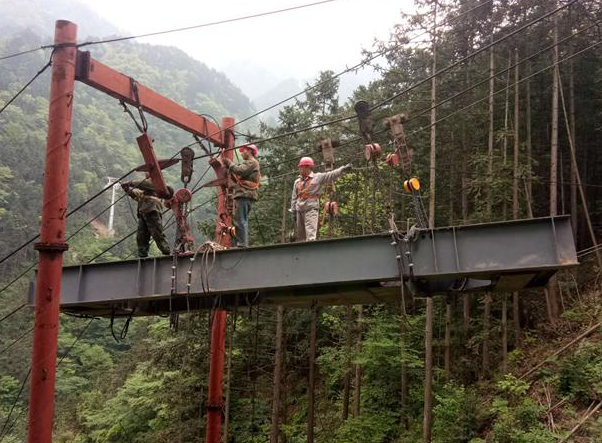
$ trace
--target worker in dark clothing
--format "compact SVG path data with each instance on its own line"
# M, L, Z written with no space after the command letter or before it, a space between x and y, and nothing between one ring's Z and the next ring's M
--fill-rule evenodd
M236 164L228 159L225 160L226 165L235 184L235 191L234 195L235 203L235 212L233 221L235 229L235 246L241 248L248 247L248 218L253 204L258 198L258 189L261 178L260 169L260 164L256 158L258 154L258 148L252 144L249 144L239 147L243 160L240 164Z
M148 178L144 180L133 180L121 185L123 189L130 197L138 202L138 207L137 211L138 221L137 237L138 255L141 258L147 257L149 251L151 236L160 250L164 255L170 255L170 248L164 233L162 218L162 212L164 207L164 203L162 199L158 197L152 184Z

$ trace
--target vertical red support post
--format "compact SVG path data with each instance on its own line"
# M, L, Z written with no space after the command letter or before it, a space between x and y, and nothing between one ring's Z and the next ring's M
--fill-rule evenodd
M223 403L223 392L222 388L226 338L227 311L219 309L213 313L211 340L211 354L209 378L209 387L207 409L206 443L219 443L221 438L221 430ZM228 185L220 187L218 198L218 216L215 241L225 246L229 246L230 240L227 234L223 239L220 230L220 221L228 226L232 226L232 213L227 207L233 203L229 200ZM224 117L221 122L224 129L224 149L221 154L222 161L226 158L233 159L235 140L231 128L234 124L234 118Z
M53 59L49 107L46 159L43 188L43 203L40 242L35 246L39 253L39 263L36 287L35 318L33 345L31 383L29 407L28 443L51 443L53 425L57 346L59 321L59 307L62 271L62 254L69 247L65 242L65 231L67 207L67 198L75 74L76 46L77 25L68 21L58 20L55 27L55 50Z

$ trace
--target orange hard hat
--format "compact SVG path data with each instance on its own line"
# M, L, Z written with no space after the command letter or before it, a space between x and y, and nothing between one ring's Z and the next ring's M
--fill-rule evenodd
M311 157L303 157L300 159L299 166L306 166L313 167L316 165Z
M255 156L255 158L258 154L258 148L253 144L248 144L240 147L239 146L239 150L241 153L244 149L248 149L252 151L253 156Z

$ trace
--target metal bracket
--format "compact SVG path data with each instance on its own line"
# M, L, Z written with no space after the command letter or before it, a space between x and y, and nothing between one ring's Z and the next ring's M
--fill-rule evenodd
M34 249L38 251L58 252L62 252L68 250L70 246L66 243L40 242L34 244Z

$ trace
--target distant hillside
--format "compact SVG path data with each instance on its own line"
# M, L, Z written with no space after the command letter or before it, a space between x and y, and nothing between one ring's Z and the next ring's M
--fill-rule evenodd
M65 19L70 20L78 24L78 31L81 38L89 36L104 36L118 33L119 29L107 21L101 18L85 5L73 0L0 0L0 36L9 35L23 28L27 28L34 34L40 35L44 39L53 37L54 24L57 19Z
M49 84L49 69L33 83L0 117L0 250L7 251L36 233L41 200ZM254 112L251 102L225 75L190 57L177 48L138 43L133 41L88 47L93 57L128 75L196 112L213 116L218 122L225 115L240 119ZM117 177L141 163L142 159L135 141L137 128L116 100L85 85L76 84L69 197L71 207L84 200L104 186L108 176ZM18 14L17 2L10 0L0 0L3 13L0 20L10 23L12 31L0 30L0 55L32 48L49 41L49 36L34 32L40 27L52 28L50 16L73 2L63 0L54 0L41 12L41 1L37 0L24 6L27 11L31 7L31 15ZM38 52L6 60L0 64L0 103L4 103L46 63L50 51ZM190 134L149 116L149 132L155 140L155 148L161 157L172 157L180 147L193 141ZM93 15L88 16L85 8L73 7L83 15L79 17L71 16L80 23L86 23L85 27L103 33L114 29ZM131 228L132 221L127 206L117 208L117 235ZM107 205L109 196L105 195L86 208L87 214L94 214ZM172 181L179 181L179 173L175 170L169 172ZM200 165L196 165L198 175L205 169ZM34 256L30 250L26 255Z
M300 92L303 88L297 79L290 78L278 83L263 94L253 99L253 104L255 108L260 109L266 108L282 100ZM265 122L269 124L275 124L280 110L283 106L292 104L295 101L290 101L279 106L263 114L261 118ZM303 99L302 95L299 99Z

